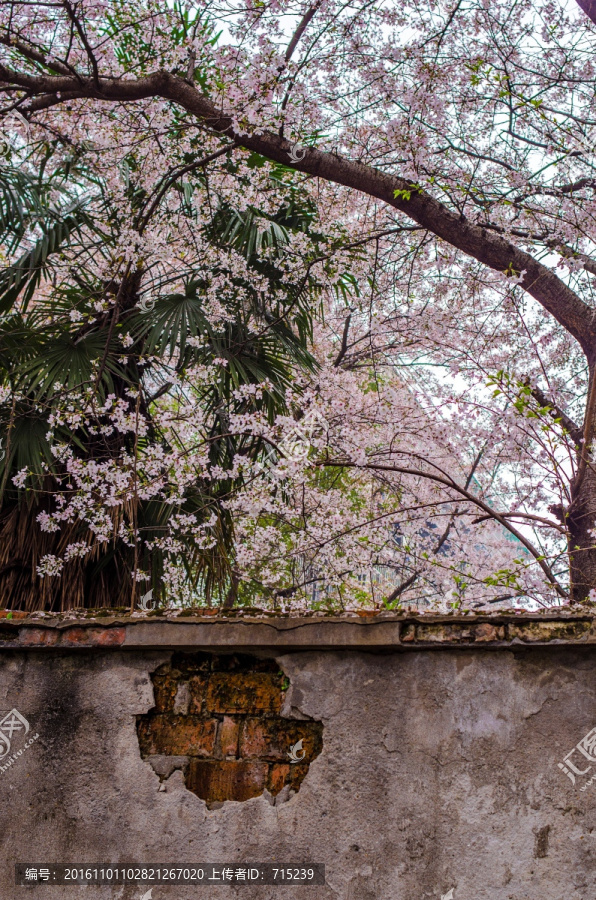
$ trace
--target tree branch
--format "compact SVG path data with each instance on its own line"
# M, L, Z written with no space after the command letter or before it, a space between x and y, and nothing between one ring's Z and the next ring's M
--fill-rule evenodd
M517 518L531 521L535 521L548 527L553 528L561 533L562 535L567 536L568 530L561 525L543 517L527 513L515 512L499 513L504 518ZM483 521L486 521L494 517L486 515L483 515L473 520L472 524L477 524Z
M542 554L504 517L486 503L450 478L446 476L402 466L386 466L372 463L364 464L352 463L348 461L324 460L315 464L323 467L332 466L341 466L374 471L382 471L410 475L427 479L451 489L482 509L488 516L498 522L515 537L519 540L534 558L546 576L549 583L562 598L569 599L567 594L558 582Z
M0 65L0 77L4 89L24 89L31 95L44 96L53 95L61 103L65 91L71 98L82 97L110 102L132 102L153 97L160 97L177 104L196 117L212 132L235 138L239 145L292 168L362 192L378 199L401 212L449 244L493 270L518 277L520 286L532 296L577 340L590 362L596 359L596 324L594 311L551 270L505 238L473 223L444 205L421 188L401 177L385 173L373 167L309 147L302 160L295 163L289 155L293 145L278 134L268 131L247 135L238 133L234 128L233 119L182 78L162 70L131 81L100 77L98 85L89 76L78 81L75 77L24 74ZM34 112L39 102L33 98L27 111Z
M204 158L190 163L165 176L152 201L149 209L146 213L144 212L138 224L139 229L139 233L142 233L150 220L153 213L167 190L175 183L177 179L194 170L205 166L211 162L224 155L237 146L234 141Z
M297 45L299 42L305 30L317 11L321 4L322 0L317 0L317 2L310 7L301 20L292 37L285 53L285 63L289 62Z
M347 352L348 344L348 339L350 324L352 316L351 312L345 320L340 350L333 364L334 367L338 367Z
M83 28L70 3L69 0L63 0L63 4L71 21L75 27L89 58L93 72L93 78L96 86L99 86L99 71L96 59Z
M547 396L539 387L530 385L529 379L525 382L530 388L531 395L536 399L540 406L549 408L549 413L553 419L559 420L561 424L569 434L576 445L580 446L583 435L583 431L582 427L578 425Z

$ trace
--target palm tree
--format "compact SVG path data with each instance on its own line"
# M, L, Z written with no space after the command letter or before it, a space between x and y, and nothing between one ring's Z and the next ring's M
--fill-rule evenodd
M189 370L223 359L218 378L195 388L193 399L202 409L210 463L225 471L239 456L252 460L272 452L259 436L231 433L230 416L258 412L271 421L286 410L285 392L298 371L312 369L315 364L308 350L320 289L306 261L300 278L285 278L282 264L292 233L304 232L317 242L313 209L298 188L288 187L289 174L281 167L272 175L285 190L276 213L264 215L252 207L241 212L222 200L216 204L208 225L196 224L203 245L220 252L218 267L206 275L195 257L172 272L137 261L126 265L117 256L124 222L116 203L83 154L65 159L48 145L44 162L34 176L9 165L0 168L0 245L8 262L0 274L0 379L4 401L0 407L0 593L3 606L26 610L130 606L141 592L136 572L149 573L155 598L163 601L162 578L171 555L159 542L177 515L193 515L199 523L211 522L212 544L204 547L188 535L177 535L177 563L199 602L234 603L233 521L224 503L244 480L241 473L209 481L197 478L173 504L169 497L144 499L141 489L111 507L112 540L98 542L87 518L70 517L56 530L41 530L38 520L56 509L56 496L71 491L65 460L52 449L62 444L74 459L113 467L125 456L136 461L150 444L165 452L189 452L173 431L165 429L157 412L190 400L180 386ZM167 172L150 196L137 186L131 157L125 193L136 233L142 235L173 192L178 192L185 227L194 227L193 193L203 190L202 171L187 158L179 168ZM118 401L148 424L146 432L102 429L104 404ZM208 312L209 280L222 275L234 288L225 301L225 319L216 325ZM64 562L61 577L38 577L40 559L51 557L62 560L73 543L86 550ZM70 421L64 410L82 395L89 411L84 422ZM245 261L244 275L226 267L226 259L236 254ZM253 284L264 279L270 286L265 299ZM260 393L240 390L267 381L268 387Z

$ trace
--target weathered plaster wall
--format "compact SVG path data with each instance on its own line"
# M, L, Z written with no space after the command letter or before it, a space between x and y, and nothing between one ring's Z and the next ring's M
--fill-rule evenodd
M40 736L0 778L0 899L57 897L139 900L147 887L14 887L14 862L280 862L325 862L327 869L326 887L154 887L152 900L310 898L314 900L437 900L453 888L453 900L593 900L596 895L596 784L580 791L588 775L573 785L557 765L596 724L596 652L589 646L412 649L406 652L321 649L280 653L260 648L255 671L286 674L278 684L284 705L267 713L289 721L288 741L320 722L320 743L298 789L273 796L268 789L249 800L209 805L186 787L184 765L158 774L137 729L156 715L153 678L171 670L172 650L104 648L74 652L60 647L53 650L7 649L0 653L0 710L18 709ZM254 718L260 710L249 706L230 714L223 699L219 715ZM177 689L171 698L185 716L192 697ZM236 749L227 755L211 748L212 758L233 760Z

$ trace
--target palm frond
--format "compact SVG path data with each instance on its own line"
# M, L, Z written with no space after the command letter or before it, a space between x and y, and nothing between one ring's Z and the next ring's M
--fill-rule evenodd
M48 213L49 223L37 222L38 230L42 232L30 248L26 249L15 262L5 267L0 273L0 313L7 312L12 308L21 294L22 309L25 310L36 289L47 274L52 255L57 253L69 241L74 231L79 231L83 225L90 225L91 221L85 210L86 201L80 201L61 210L55 209Z

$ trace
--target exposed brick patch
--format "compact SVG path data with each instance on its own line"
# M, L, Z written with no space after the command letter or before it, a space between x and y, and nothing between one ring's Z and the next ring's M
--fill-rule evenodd
M486 641L491 642L504 639L504 628L493 625L489 623L483 623L475 627L475 641L480 642Z
M184 769L186 787L209 804L228 800L243 801L258 796L266 790L274 798L287 786L289 791L297 791L308 771L309 765L322 750L322 724L314 721L283 718L281 710L289 680L273 660L235 654L218 656L206 653L178 653L152 674L156 707L136 720L141 756L150 760L161 778L164 759L177 757L174 767ZM289 751L301 739L304 762L290 764Z
M590 631L590 622L572 621L570 622L525 622L508 624L509 639L517 638L525 642L548 642L556 640L577 640L587 636Z
M65 630L63 634L61 643L66 644L98 646L109 646L120 645L124 643L126 631L124 627L101 628L73 627Z
M113 628L96 629L91 639L91 643L101 646L123 645L126 637L126 631L124 627L111 627Z
M23 632L20 636L21 643L26 646L44 646L53 645L58 642L60 635L58 631L52 629L36 628L22 629Z
M423 643L429 643L448 644L452 643L463 644L471 644L477 642L490 642L504 639L505 631L503 626L496 626L489 623L471 624L455 623L451 624L441 623L422 623L415 626L415 641ZM402 642L414 639L414 633L410 632L407 636L402 636Z
M415 641L416 635L416 626L413 624L406 624L402 626L401 632L400 639L402 643L412 642Z

